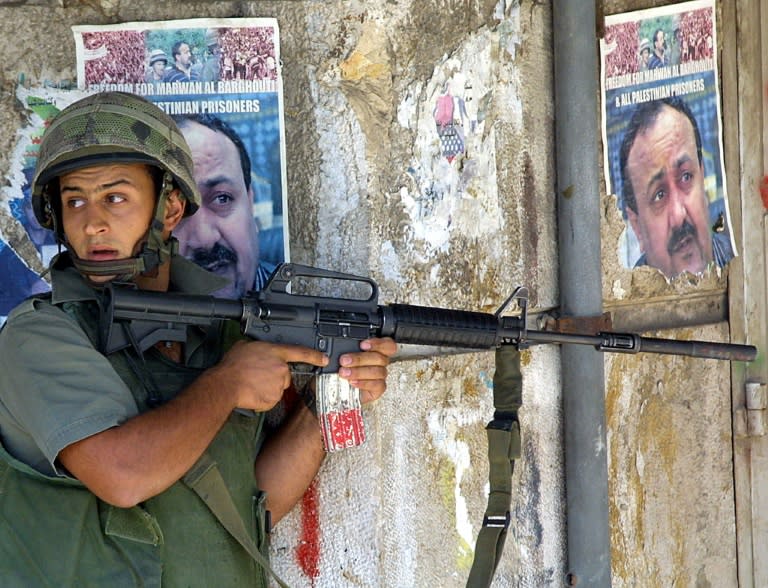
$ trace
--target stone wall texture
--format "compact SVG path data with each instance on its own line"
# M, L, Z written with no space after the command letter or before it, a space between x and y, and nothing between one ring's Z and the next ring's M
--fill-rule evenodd
M70 26L205 17L275 17L279 22L283 71L291 260L373 277L381 287L381 303L397 302L494 312L519 284L530 288L532 310L548 310L558 306L558 266L553 123L552 4L538 0L247 1L53 0L49 2L0 2L0 38L3 60L0 82L0 172L6 175L25 114L15 96L16 83L54 84L75 78L75 46ZM275 568L292 586L409 588L465 585L488 488L485 425L492 417L492 352L401 359L392 366L387 395L365 411L369 439L364 446L328 457L310 494L273 532L272 552ZM613 584L617 586L734 586L736 573L731 460L730 373L726 362L638 356L605 357ZM564 586L567 571L560 364L559 348L543 345L524 351L523 457L515 469L511 530L494 586ZM687 292L724 291L725 275L669 285L657 272L624 270L615 255L621 222L612 197L604 194L602 229L605 305L641 311L646 299L672 304ZM464 152L450 159L444 155L435 122L437 99L448 94L464 99ZM665 337L728 340L728 323L650 333ZM24 238L0 202L0 230L24 251Z

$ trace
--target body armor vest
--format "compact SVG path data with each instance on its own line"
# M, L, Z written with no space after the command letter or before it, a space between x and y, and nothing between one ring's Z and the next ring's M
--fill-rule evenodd
M0 519L7 521L9 536L0 541L0 563L4 586L139 586L186 587L267 586L265 572L223 527L199 497L181 481L141 505L125 509L104 503L75 479L46 476L10 456L0 446ZM264 496L256 487L253 465L261 433L263 414L233 412L208 448L208 455L216 462L239 513L262 553L266 556L268 535L265 521ZM222 323L209 333L189 366L172 362L153 347L140 356L128 348L110 355L109 361L135 397L140 413L168 400L192 382L206 368L217 363L225 347ZM94 301L62 304L63 310L76 320L96 346L98 339L98 307ZM38 299L33 304L49 303Z

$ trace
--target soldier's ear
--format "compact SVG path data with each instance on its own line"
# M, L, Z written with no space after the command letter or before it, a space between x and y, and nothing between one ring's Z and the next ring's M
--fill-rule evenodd
M178 188L171 191L167 198L166 202L164 222L164 230L170 233L179 223L183 217L187 202L185 198L181 196L181 192Z

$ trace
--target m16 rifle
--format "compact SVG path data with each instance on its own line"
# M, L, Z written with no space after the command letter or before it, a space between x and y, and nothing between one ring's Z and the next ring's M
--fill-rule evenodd
M107 354L130 345L142 351L161 341L185 341L188 324L206 326L221 319L239 321L241 333L253 339L312 347L329 355L330 363L318 371L316 388L318 415L326 450L333 451L363 443L364 437L358 391L344 386L345 381L335 376L341 354L359 351L359 342L371 337L391 337L399 343L466 350L498 349L509 344L521 348L536 344L569 344L590 345L600 352L636 353L645 352L734 361L753 361L758 350L751 345L649 338L634 333L528 330L528 292L519 287L494 314L402 304L378 305L378 284L368 278L289 263L278 266L263 290L251 292L239 300L181 294L141 291L125 286L109 285L102 345ZM520 402L518 386L501 378L499 389L494 388L495 418L487 425L490 478L488 505L479 535L468 586L488 586L491 580L510 524L511 475L515 460L520 456L520 432L514 407ZM291 292L302 281L315 279L357 283L369 291L361 297L329 297ZM503 316L514 300L519 308L518 316ZM513 365L496 366L512 377L518 369Z
M520 349L530 345L551 343L590 345L602 352L636 353L645 352L735 361L753 361L757 348L747 345L703 341L650 338L637 334L606 331L586 333L528 329L528 294L526 288L517 288L495 314L403 304L378 305L378 284L369 278L284 262L276 269L262 290L250 292L241 299L226 299L207 296L145 291L126 286L109 285L102 335L102 351L109 353L131 346L142 352L160 341L185 341L188 325L208 326L214 321L231 320L239 322L242 334L256 340L310 347L328 354L330 362L323 368L312 368L317 375L315 401L326 450L333 451L361 444L365 438L358 391L336 376L341 354L359 351L359 342L372 337L392 337L397 343L446 348L462 351L495 349L505 345L513 345ZM358 297L320 296L293 292L293 286L309 284L319 285L322 280L361 287L367 292ZM513 300L517 302L520 313L515 316L503 316Z
M122 286L109 286L104 352L109 353L136 342L142 351L159 341L184 340L185 325L207 325L221 319L238 321L245 336L262 341L300 345L320 350L329 356L330 363L319 371L330 373L338 371L340 355L359 351L359 342L372 337L390 337L399 343L448 347L471 350L492 349L505 345L524 347L534 344L571 344L590 345L600 352L636 353L645 352L734 361L752 361L756 356L756 347L748 345L704 341L651 338L632 333L611 332L581 333L527 329L527 290L519 287L495 313L488 313L402 304L378 305L378 285L370 278L284 262L278 267L262 290L247 293L242 299L226 299L207 296L144 291ZM361 298L330 297L291 293L291 286L301 279L341 281L368 285L369 294ZM520 315L502 316L513 300L518 302Z

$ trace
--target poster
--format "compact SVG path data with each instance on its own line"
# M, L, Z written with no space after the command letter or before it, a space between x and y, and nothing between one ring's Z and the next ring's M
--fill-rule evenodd
M217 293L223 296L237 296L261 286L277 263L289 260L283 109L278 29L276 19L205 19L74 27L78 89L69 81L48 81L37 87L28 86L21 75L16 94L18 101L26 107L28 118L18 135L5 185L0 194L0 210L4 229L0 237L0 267L4 277L0 284L0 325L13 307L30 295L46 292L51 288L44 270L59 248L51 232L41 228L33 216L29 194L41 138L47 124L61 109L90 93L108 90L133 92L146 97L175 118L202 117L210 124L216 118L239 139L237 147L219 132L217 137L234 156L226 160L236 165L230 176L240 179L245 199L225 182L223 167L219 165L218 183L209 178L204 191L204 206L193 216L198 226L177 231L180 242L185 235L188 246L181 251L203 266L233 280L233 287ZM175 69L174 51L181 67ZM190 128L201 130L189 121Z
M730 227L723 159L721 121L716 52L715 0L697 0L678 4L606 17L605 35L601 42L604 163L608 193L615 195L626 227L617 252L621 262L627 268L654 266L670 280L685 272L700 274L713 267L723 268L736 254Z
M195 177L204 199L200 210L181 224L175 233L180 243L180 253L206 268L232 280L232 286L216 294L236 298L249 290L261 288L276 265L288 259L287 203L282 91L277 20L264 18L236 19L202 19L73 27L76 49L78 86L90 92L113 90L137 93L153 102L176 120L191 147L195 164Z
M85 93L60 88L53 84L37 88L29 88L20 83L15 94L19 102L25 106L29 117L19 132L0 200L0 213L3 217L4 231L0 240L0 269L4 278L0 281L0 325L11 310L29 295L45 293L51 289L44 272L50 260L59 250L52 232L42 228L34 217L30 197L30 183L33 177L41 138L47 122L66 105L78 98L83 97Z

